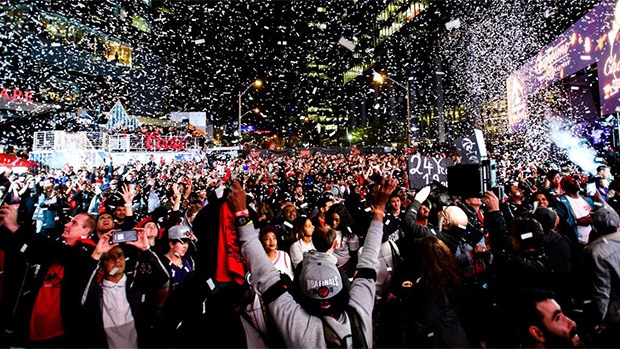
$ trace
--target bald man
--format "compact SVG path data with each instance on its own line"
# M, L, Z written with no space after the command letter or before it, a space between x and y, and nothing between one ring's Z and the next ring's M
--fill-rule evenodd
M468 219L467 215L459 206L445 206L442 210L438 212L438 228L416 224L418 212L422 204L427 198L430 193L430 187L427 186L419 191L414 198L413 202L409 205L403 221L402 229L405 235L403 241L396 241L402 253L406 256L407 251L412 249L416 239L429 236L435 236L444 242L456 258L458 263L465 273L470 272L474 265L475 260L482 257L489 255L483 236L481 236L473 241L467 231Z
M416 225L418 212L422 204L426 199L430 193L430 187L427 186L419 191L415 196L413 201L408 208L405 215L402 228L404 232L407 243L411 243L415 239L430 236L435 236L442 240L450 249L453 254L456 254L460 238L458 233L462 230L466 229L468 221L467 216L463 210L456 206L448 206L438 213L438 228Z

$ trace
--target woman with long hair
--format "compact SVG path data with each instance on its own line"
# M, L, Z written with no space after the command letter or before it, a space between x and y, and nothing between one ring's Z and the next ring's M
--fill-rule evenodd
M435 237L424 237L417 241L414 252L411 257L415 259L412 269L408 270L404 280L400 285L404 303L404 318L406 338L405 347L441 347L462 348L469 347L468 340L459 320L458 313L459 296L462 289L462 280L461 271L454 257L445 243Z
M289 252L294 268L303 260L303 253L312 250L316 250L312 240L313 233L315 228L310 218L302 217L301 219L297 219L292 231L297 239L291 246Z
M360 247L360 243L358 235L353 230L353 221L349 212L345 206L340 204L333 204L326 213L326 224L337 232L336 240L337 244L333 252L338 261L337 263L339 270L346 272L351 278L356 267L358 251Z
M272 208L264 201L259 200L257 203L257 212L258 220L255 224L256 228L261 228L271 223L275 215Z

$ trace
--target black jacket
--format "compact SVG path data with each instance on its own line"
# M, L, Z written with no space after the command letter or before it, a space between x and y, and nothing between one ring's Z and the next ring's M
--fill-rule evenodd
M0 247L7 252L5 286L12 285L4 288L3 299L10 301L10 306L14 307L15 311L7 314L10 325L15 334L13 345L28 346L29 327L34 304L48 270L52 264L58 264L64 267L64 276L61 282L61 315L67 346L81 347L80 319L80 299L87 281L86 271L95 264L90 256L95 246L79 241L74 246L69 246L34 233L23 226L13 234L3 226L0 230Z
M507 300L522 288L538 288L542 289L553 290L556 284L554 272L550 261L543 249L532 252L521 253L514 250L512 245L509 240L507 229L503 214L500 211L488 212L485 222L485 227L488 229L491 248L493 252L495 277L492 283L493 290L498 297L502 300Z
M399 240L399 246L406 249L406 245L411 243L411 239L415 239L430 236L435 236L444 242L449 248L453 255L455 254L460 240L460 237L455 234L445 231L441 231L436 227L429 224L428 226L420 226L416 223L418 211L421 203L415 200L414 200L407 209L402 224L402 230L404 234L404 238Z
M158 336L155 332L158 319L156 317L158 310L156 306L155 292L165 286L169 279L169 274L165 271L165 267L153 250L140 251L139 260L149 267L149 272L145 273L143 269L128 272L125 287L128 302L130 306L138 336L138 347L150 347L157 344L152 342ZM84 341L80 344L84 347L94 347L103 348L108 347L107 340L103 325L102 307L103 303L103 292L100 283L96 282L96 275L99 268L99 262L91 259L91 270L85 274L90 278L84 294L85 298L80 298L83 304L82 312L83 322L82 330L85 335Z

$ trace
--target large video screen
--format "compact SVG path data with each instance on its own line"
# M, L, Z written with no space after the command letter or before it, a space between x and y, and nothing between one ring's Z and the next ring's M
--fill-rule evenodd
M510 124L515 124L527 118L529 113L527 105L528 97L544 89L592 67L597 67L598 86L599 92L592 94L598 96L598 116L604 116L620 112L620 54L620 0L603 0L600 4L578 21L538 54L531 59L520 69L509 77L507 82L508 92L508 111Z

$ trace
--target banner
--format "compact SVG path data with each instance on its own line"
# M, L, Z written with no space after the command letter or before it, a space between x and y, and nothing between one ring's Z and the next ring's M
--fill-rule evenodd
M461 164L472 164L479 163L487 157L486 147L485 147L483 135L481 130L475 129L473 133L467 136L460 138L456 139L454 143L458 154L461 159Z
M407 165L408 169L409 186L413 189L419 189L435 181L436 181L447 187L447 168L454 165L455 163L452 159L446 158L435 158L423 156L416 154L409 157Z

